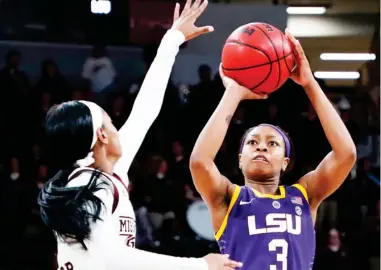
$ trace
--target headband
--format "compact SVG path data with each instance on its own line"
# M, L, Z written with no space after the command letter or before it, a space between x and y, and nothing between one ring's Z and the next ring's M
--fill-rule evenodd
M93 133L92 140L88 155L84 158L76 161L75 164L76 165L80 167L86 167L94 163L95 161L93 157L93 151L90 150L94 147L94 146L97 140L97 133L98 129L102 127L103 119L103 112L101 108L96 104L95 103L81 100L79 102L87 106L90 111L92 121Z
M267 126L271 127L277 131L282 137L284 141L285 145L285 154L287 158L290 158L291 152L291 144L289 139L285 132L280 128L276 126L269 124L261 124L257 126Z

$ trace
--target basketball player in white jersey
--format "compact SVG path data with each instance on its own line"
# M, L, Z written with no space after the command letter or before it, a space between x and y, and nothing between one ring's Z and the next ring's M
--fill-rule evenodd
M192 0L187 0L183 12L179 16L179 4L176 4L173 27L164 36L155 58L146 76L129 118L118 133L109 116L95 103L83 101L74 101L66 102L52 108L48 113L44 124L47 137L47 148L58 172L43 188L38 199L42 218L47 226L52 229L56 236L58 245L57 250L58 265L60 270L104 270L108 269L149 270L155 269L178 270L208 270L233 269L242 264L229 260L226 256L211 254L203 258L179 258L156 254L134 249L136 227L134 214L127 190L128 183L127 174L130 165L148 130L160 111L170 73L180 46L183 42L205 33L213 31L212 26L196 27L194 23L208 5L207 1L196 0L192 6Z

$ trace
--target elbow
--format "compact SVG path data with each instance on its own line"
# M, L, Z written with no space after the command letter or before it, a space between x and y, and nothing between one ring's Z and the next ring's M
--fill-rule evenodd
M190 157L189 163L189 167L191 171L199 170L203 170L207 169L209 163L207 158L202 155L200 155L196 153L192 153Z
M204 164L203 159L204 158L202 158L198 155L194 153L192 153L189 160L189 168L192 170L200 168L202 168Z
M357 152L356 147L353 142L351 146L350 144L349 148L348 146L344 154L344 159L349 163L353 165L354 165L357 159Z
M351 164L354 165L357 159L357 151L356 146L354 142L351 137L347 137L349 138L341 138L340 141L333 150L333 151L338 159L347 164Z

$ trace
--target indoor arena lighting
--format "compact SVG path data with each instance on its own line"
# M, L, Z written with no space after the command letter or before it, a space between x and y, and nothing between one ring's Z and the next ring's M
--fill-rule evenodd
M111 11L111 2L108 0L91 0L91 12L94 14L109 14Z
M376 55L372 53L322 53L320 56L321 61L322 60L329 61L372 61L376 59Z
M360 78L360 74L359 72L343 71L315 71L314 74L316 78L325 79L339 79L343 80L356 79Z
M312 7L298 6L300 7L295 6L293 7L288 7L287 9L287 13L291 15L320 15L325 13L326 11L326 7Z

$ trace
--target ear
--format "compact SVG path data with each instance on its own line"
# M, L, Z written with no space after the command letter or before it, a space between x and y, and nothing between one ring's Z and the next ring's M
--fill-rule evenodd
M108 144L108 137L107 133L104 128L99 128L97 131L97 136L98 140L104 144Z
M283 173L285 171L287 167L290 162L290 158L285 158L283 159L282 168Z
M242 154L239 154L238 161L239 159L239 168L242 169Z

